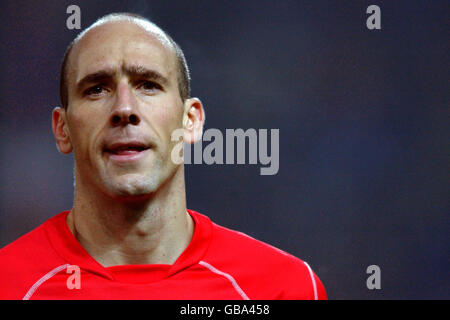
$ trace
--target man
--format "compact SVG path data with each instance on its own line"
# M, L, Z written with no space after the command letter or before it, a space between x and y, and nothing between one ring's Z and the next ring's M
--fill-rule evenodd
M76 38L66 52L61 71L61 107L53 111L52 126L58 149L63 154L74 153L75 192L72 210L60 213L39 227L0 250L0 298L5 299L326 299L322 283L305 262L243 234L214 224L208 217L186 208L184 166L172 160L172 152L178 141L173 141L172 133L182 128L184 142L193 143L201 137L205 114L200 99L189 97L189 78L188 69L181 49L163 30L144 18L130 14L111 14L100 19Z

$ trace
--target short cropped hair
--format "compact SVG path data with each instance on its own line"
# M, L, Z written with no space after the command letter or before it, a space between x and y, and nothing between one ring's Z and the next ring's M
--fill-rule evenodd
M183 102L190 97L190 77L188 65L183 52L179 45L164 31L159 27L148 19L140 15L129 13L111 13L100 18L88 28L81 33L70 43L65 52L62 62L60 72L60 87L59 85L61 103L63 108L67 109L69 103L68 94L68 81L67 77L68 71L68 61L73 48L78 41L92 28L107 22L114 21L120 21L141 22L149 24L158 29L173 48L175 54L177 67L177 77L179 93Z

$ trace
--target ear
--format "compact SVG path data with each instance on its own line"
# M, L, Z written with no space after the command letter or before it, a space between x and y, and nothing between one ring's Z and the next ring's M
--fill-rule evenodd
M56 144L59 151L64 154L67 154L71 152L73 148L70 137L66 119L66 110L60 107L56 107L52 113L52 129L56 140Z
M202 105L201 101L197 98L190 98L185 100L184 106L184 110L183 123L184 133L183 138L184 142L192 144L200 140L202 136L203 127L205 120L205 112Z

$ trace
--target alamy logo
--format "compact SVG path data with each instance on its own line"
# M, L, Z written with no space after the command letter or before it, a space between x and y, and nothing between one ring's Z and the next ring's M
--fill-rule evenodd
M200 140L193 145L183 143L184 128L176 129L172 134L172 141L178 141L171 154L172 161L177 164L209 164L260 164L266 167L260 168L260 175L274 175L278 173L279 167L279 129L261 129L257 130L252 128L246 130L240 129L225 129L225 137L220 130L213 128L207 129ZM203 142L208 142L207 146L203 147Z
M67 18L66 22L66 26L69 30L76 29L81 29L81 10L79 6L75 5L71 5L67 7L66 12L68 14L72 14Z
M66 285L69 290L77 289L81 289L81 272L79 266L75 265L68 265L67 268L66 272L67 274L71 274L73 275L69 276L66 282Z
M371 15L367 18L366 25L369 30L374 30L374 29L378 30L381 29L381 11L379 6L375 5L371 5L367 7L366 13Z
M371 265L367 267L366 272L368 274L372 274L367 278L366 285L369 290L377 289L381 289L381 271L379 266L377 265Z

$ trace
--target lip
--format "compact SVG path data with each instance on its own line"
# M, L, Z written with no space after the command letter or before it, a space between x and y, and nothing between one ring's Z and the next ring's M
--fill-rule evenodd
M150 149L144 149L146 150L139 151L135 151L125 152L118 154L109 151L105 151L109 159L115 162L122 163L136 162L146 156L150 151Z
M119 142L115 142L106 146L104 149L104 154L111 160L118 163L124 163L135 162L141 159L147 155L151 151L151 146L140 141L123 141Z

